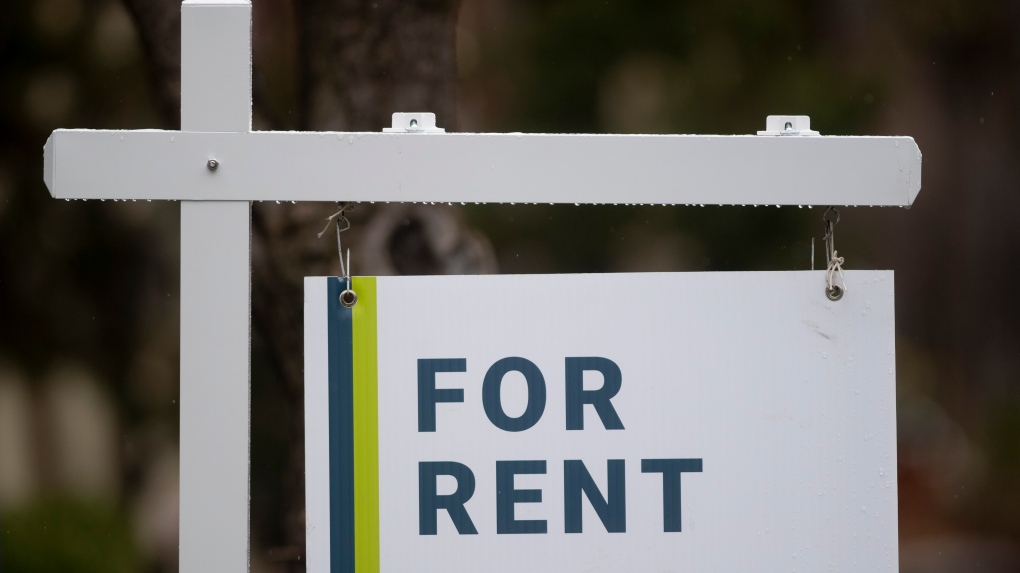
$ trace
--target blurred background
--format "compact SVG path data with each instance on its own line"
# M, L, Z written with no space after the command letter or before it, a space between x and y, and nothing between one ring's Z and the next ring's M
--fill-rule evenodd
M381 130L392 111L433 111L448 131L750 134L763 127L767 114L806 114L823 135L910 135L924 153L923 188L912 209L846 208L836 231L846 268L896 270L901 572L1020 572L1020 308L1015 299L1020 247L1020 3L1003 1L747 0L514 0L254 0L254 118L256 129ZM176 571L177 567L179 206L164 202L66 202L50 199L42 181L42 145L53 128L179 128L179 0L8 0L0 17L0 572ZM794 270L811 268L810 240L819 239L815 265L823 268L821 208L357 205L348 235L357 274ZM335 205L259 203L253 209L253 308L251 564L254 572L303 572L304 514L301 355L301 276L339 272L330 237L316 238Z

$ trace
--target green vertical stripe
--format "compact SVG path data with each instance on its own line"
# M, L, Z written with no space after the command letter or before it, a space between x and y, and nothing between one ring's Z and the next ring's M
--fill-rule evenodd
M378 573L380 568L379 524L378 392L377 369L376 277L358 277L353 279L353 286L359 300L353 309L353 367L354 377L353 400L354 422L354 473L355 573Z

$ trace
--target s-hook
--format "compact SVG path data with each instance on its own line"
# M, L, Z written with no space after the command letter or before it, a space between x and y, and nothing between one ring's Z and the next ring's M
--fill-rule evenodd
M842 266L844 258L838 256L834 246L834 228L841 218L838 208L830 207L823 213L824 231L823 239L825 240L827 262L825 295L832 301L839 301L845 293L846 289ZM839 276L839 283L835 281L837 272Z
M357 303L358 297L352 286L352 278L350 272L350 250L348 249L346 254L347 262L345 266L344 253L341 242L341 233L351 228L350 222L345 215L346 210L354 211L353 202L341 202L337 201L337 212L327 218L327 224L317 237L321 238L328 230L329 226L335 222L341 274L341 280L345 281L345 290L340 293L339 302L347 308L353 308Z

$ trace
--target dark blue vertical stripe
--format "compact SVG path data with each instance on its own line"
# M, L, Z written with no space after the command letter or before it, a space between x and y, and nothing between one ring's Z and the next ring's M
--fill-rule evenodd
M340 304L339 297L345 286L338 278L330 277L327 281L327 287L329 367L329 457L330 511L330 545L331 573L355 573L354 489L353 370L352 311Z

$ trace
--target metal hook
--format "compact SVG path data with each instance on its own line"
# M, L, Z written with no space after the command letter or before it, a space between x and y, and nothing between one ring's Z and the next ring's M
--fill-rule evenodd
M827 262L825 294L830 300L837 301L841 299L846 290L842 267L844 261L843 257L839 257L834 246L834 227L840 220L840 213L838 209L830 206L823 214L822 218L824 223L824 236ZM838 272L839 278L839 284L834 280ZM834 218L829 213L834 213Z
M351 289L350 259L350 248L347 251L347 263L345 267L344 263L344 259L342 253L340 257L341 271L341 278L347 281L347 289Z
M347 255L347 263L345 268L343 258L341 255L341 262L342 280L346 280L346 289L339 294L339 301L345 308L352 308L357 304L358 298L357 294L353 289L352 277L350 273L351 269L350 262L350 251L348 248Z
M347 260L345 265L343 249L341 239L341 233L351 228L351 224L344 211L353 210L353 204L349 202L341 202L337 201L337 212L327 218L327 225L318 235L319 239L323 236L331 224L335 224L341 275L341 279L345 281L346 287L339 297L341 304L349 309L357 304L357 295L352 287L352 283L350 259L350 250L348 249L346 255Z
M346 210L354 211L353 203L349 202L336 202L337 208L337 212L327 217L327 223L323 230L317 235L320 239L326 232L331 224L335 221L337 225L338 232L342 232L350 229L351 224L344 214ZM341 229L340 225L341 221L345 224Z
M342 232L339 225L339 220L338 218L337 227L337 233L338 255L340 263L341 272L341 276L345 278L349 276L344 263L343 250L341 242L341 238L340 233ZM348 264L349 262L349 248L348 250Z
M822 238L825 242L825 256L827 260L831 260L834 252L835 254L835 226L839 221L839 210L834 207L828 207L822 215L822 220L825 224L825 234ZM835 215L834 220L829 214L830 212Z
M830 206L823 214L822 219L824 223L824 232L823 239L826 243L826 251L827 261L831 259L834 251L834 229L840 220L840 213L838 209ZM834 218L830 216L830 212L834 214Z
M822 218L824 222L829 223L831 222L834 225L840 222L840 214L839 209L833 206L829 206L823 214ZM831 212L835 214L835 220L829 214Z

